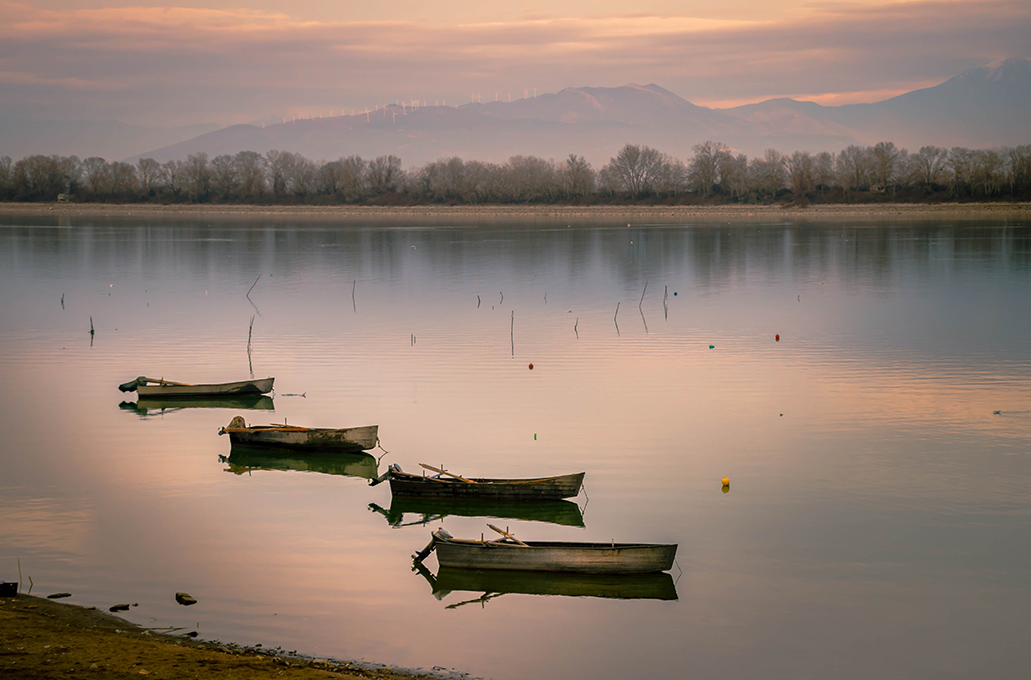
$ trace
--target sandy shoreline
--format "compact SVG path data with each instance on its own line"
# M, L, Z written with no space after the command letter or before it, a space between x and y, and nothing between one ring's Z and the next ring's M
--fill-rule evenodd
M634 206L488 205L380 207L374 206L288 206L168 204L0 203L0 215L121 217L138 215L192 217L316 217L350 219L461 218L566 219L616 219L674 221L680 219L713 219L717 220L756 219L914 219L940 218L965 219L1031 218L1031 203L851 204L822 204L805 207L770 205L676 206Z
M314 659L279 650L260 649L215 641L203 641L143 628L104 611L22 594L14 597L0 597L0 675L26 680L76 677L80 672L97 679L135 677L209 679L231 677L254 679L293 678L299 680L338 678L363 678L375 680L440 680L456 674L418 674L405 670L327 659Z

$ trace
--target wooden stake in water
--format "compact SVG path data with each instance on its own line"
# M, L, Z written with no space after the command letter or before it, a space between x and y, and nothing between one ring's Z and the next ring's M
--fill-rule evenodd
M514 357L514 309L511 314L511 331L510 329L511 347L512 357Z
M353 281L352 292L352 296L353 312L356 313L356 303L355 296L356 284L356 280Z
M574 331L576 335L577 339L578 339L578 332L577 328L578 324L578 316L574 325Z
M90 335L93 336L95 332L92 318L90 315Z
M249 299L250 292L251 292L256 285L261 276L259 273L258 277L256 277L255 281L249 289L245 296Z
M617 335L619 335L618 321L617 321L619 306L620 302L617 302L617 304L614 316L614 324L617 331Z

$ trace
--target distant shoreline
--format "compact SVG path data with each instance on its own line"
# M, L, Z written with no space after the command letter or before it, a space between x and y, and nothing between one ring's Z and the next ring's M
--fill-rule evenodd
M615 218L673 220L680 218L712 219L799 218L844 219L895 219L948 217L969 219L990 218L1031 218L1031 202L1016 203L860 204L818 204L805 207L772 205L669 206L625 206L603 205L581 206L557 205L429 205L389 207L344 205L335 206L281 205L141 204L67 203L0 203L0 215L121 217L136 215L163 216L290 217L361 218L369 219L442 217L459 218L556 218L596 219Z

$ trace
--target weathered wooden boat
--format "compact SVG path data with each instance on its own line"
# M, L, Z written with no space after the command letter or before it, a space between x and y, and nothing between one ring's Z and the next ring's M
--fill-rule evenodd
M142 376L118 386L122 392L136 391L141 397L164 398L171 397L186 398L191 397L202 398L267 394L273 389L274 378L255 379L228 383L206 384L190 384L151 378Z
M504 537L493 541L456 539L442 529L434 531L429 545L412 558L420 562L435 550L440 568L449 567L467 569L619 574L662 572L671 569L676 555L677 544L560 542L522 542L506 531L487 525Z
M356 452L374 448L378 441L378 425L338 429L297 427L285 424L275 424L255 426L247 426L243 416L235 416L228 426L220 429L219 434L228 434L232 445L253 448L282 449L311 452Z
M441 567L435 577L423 565L418 565L417 570L430 584L434 595L438 600L455 591L479 592L485 595L473 601L479 601L510 593L522 594L621 599L638 599L677 600L678 595L672 575L665 572L632 574L545 572L502 570L478 570L449 567ZM464 603L448 605L454 607Z
M273 398L268 395L252 395L204 398L200 397L169 397L163 398L141 397L134 402L125 400L119 404L120 409L132 411L141 416L152 416L185 409L202 408L220 408L246 410L274 410Z
M492 518L552 523L557 525L584 527L583 513L577 503L566 500L547 500L530 502L487 499L478 499L392 496L389 508L384 508L374 503L369 504L369 510L383 515L391 526L396 527L427 524L450 516Z
M403 472L398 465L392 463L384 475L372 481L372 486L388 478L392 496L438 498L470 498L529 501L534 500L555 500L577 496L583 484L584 472L552 477L525 479L466 478L426 464L420 464L423 468L437 473L434 477Z
M248 474L255 471L293 471L345 476L367 479L375 478L378 473L378 465L375 457L367 453L327 453L323 452L306 455L295 450L278 450L270 448L253 449L248 447L232 446L230 456L219 456L220 461L227 464L227 471L239 475Z

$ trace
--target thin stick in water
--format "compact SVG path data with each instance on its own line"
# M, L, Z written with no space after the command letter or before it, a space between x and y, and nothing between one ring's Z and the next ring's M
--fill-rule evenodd
M514 357L514 310L512 310L511 317L511 331L510 329L511 347L512 357Z
M356 312L356 303L355 296L356 284L356 280L353 281L352 292L352 298L353 310L355 314Z
M639 303L639 309L642 304L647 290L648 282L646 279L646 281L643 292L642 293L641 299Z
M621 303L617 302L617 304L614 316L614 324L617 331L617 335L620 335L617 318L618 316L619 304Z
M499 293L501 297L499 303L499 304L503 303L504 296L502 291L499 291Z
M578 316L574 325L574 331L576 335L577 339L578 339L578 332L577 328L578 324Z
M245 297L249 298L250 293L256 285L261 276L261 274L259 274L252 285L249 289L245 296Z
M90 331L91 337L95 332L93 323L92 316L90 316Z
M477 308L480 308L481 302L480 294L479 296L477 293Z

